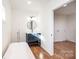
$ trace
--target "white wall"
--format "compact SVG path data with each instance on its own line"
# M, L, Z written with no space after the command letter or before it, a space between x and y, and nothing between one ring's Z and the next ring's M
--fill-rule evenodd
M66 24L67 26L66 20L66 16L64 15L59 15L55 14L55 37L54 41L62 41L66 40Z
M12 15L12 40L13 42L20 41L26 41L26 33L30 33L31 31L31 30L27 28L27 22L29 22L29 20L27 18L32 15L32 16L36 16L36 20L35 20L37 24L37 28L33 31L38 33L41 32L41 26L40 19L40 15L38 13L29 11L15 10L13 10ZM21 33L20 34L20 39L18 41L17 35L18 37L17 32Z
M75 18L76 15L75 14L67 15L60 15L62 14L59 15L55 14L55 37L54 41L56 42L57 41L61 41L68 40L74 42L75 42L76 38L76 16Z
M73 42L76 42L76 15L74 14L70 14L72 15L68 15L67 18L67 33L66 31L67 35L66 33L67 39L68 40L69 40Z
M51 55L53 55L53 19L52 15L53 17L53 12L48 10L47 8L45 9L43 9L42 16L42 25L43 23L42 28L42 33L45 39L45 40L42 41L42 47ZM51 37L51 35L52 35L52 36Z
M11 41L11 7L9 1L10 0L3 0L3 7L5 10L5 21L3 18L2 25L2 39L3 37L2 42L2 54L4 55L5 52L8 46Z

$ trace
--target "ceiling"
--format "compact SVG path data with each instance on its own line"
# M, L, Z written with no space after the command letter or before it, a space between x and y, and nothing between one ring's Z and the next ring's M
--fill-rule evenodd
M13 9L25 10L28 11L26 10L35 11L39 11L43 6L43 5L47 4L50 0L10 0L12 8ZM29 5L26 3L29 1L33 2Z
M68 4L67 5L66 7L62 6L62 7L56 10L55 9L55 14L61 14L66 15L75 14L76 12L76 1L74 1Z

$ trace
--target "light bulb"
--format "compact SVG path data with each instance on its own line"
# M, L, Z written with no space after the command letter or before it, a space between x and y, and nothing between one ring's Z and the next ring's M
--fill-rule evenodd
M27 3L29 6L32 2L31 1L27 1Z

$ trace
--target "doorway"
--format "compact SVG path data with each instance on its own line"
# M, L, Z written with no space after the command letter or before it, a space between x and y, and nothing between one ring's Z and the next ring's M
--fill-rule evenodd
M65 5L64 6L59 8L54 11L54 17L55 15L54 20L55 18L54 23L54 32L55 34L54 41L62 41L67 40L75 42L76 40L76 2L74 1L70 3Z
M54 11L54 50L55 52L54 53L58 56L59 56L64 59L75 59L75 50L76 46L75 48L76 38L76 1L72 1L74 2L71 2L62 6L59 8L55 10Z

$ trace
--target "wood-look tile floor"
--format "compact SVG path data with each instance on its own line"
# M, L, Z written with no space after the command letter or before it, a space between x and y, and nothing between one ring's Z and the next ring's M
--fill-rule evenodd
M75 56L75 43L68 41L64 41L62 42L55 42L54 45L54 55L52 56L49 55L45 50L38 46L32 46L30 47L32 51L36 58L37 59L76 59Z

